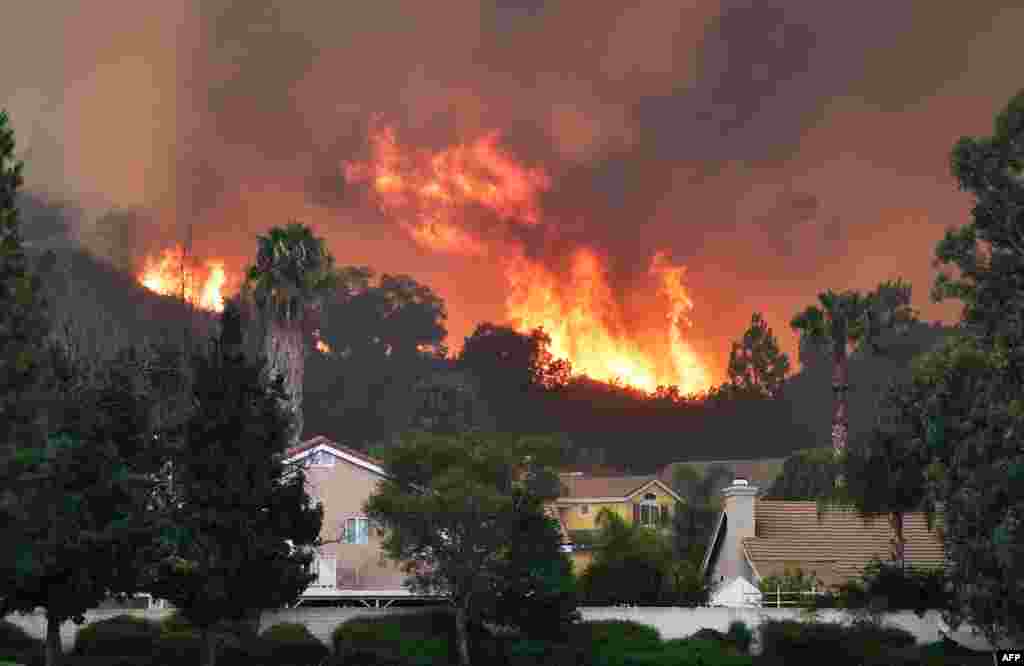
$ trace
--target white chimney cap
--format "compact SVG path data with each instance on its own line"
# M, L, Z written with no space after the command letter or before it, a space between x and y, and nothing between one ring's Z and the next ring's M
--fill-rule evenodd
M747 480L742 478L736 478L733 482L734 487L735 486L747 486L749 485Z

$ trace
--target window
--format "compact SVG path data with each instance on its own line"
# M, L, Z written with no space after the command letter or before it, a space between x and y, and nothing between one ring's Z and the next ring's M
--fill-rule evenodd
M663 513L659 509L656 499L656 495L652 493L647 493L639 505L634 505L634 521L645 526L655 527L661 522Z
M585 504L581 504L583 505L580 505L580 513L583 515L587 515L589 512L589 505Z
M341 538L342 543L349 544L368 544L369 520L364 517L357 517L344 520Z

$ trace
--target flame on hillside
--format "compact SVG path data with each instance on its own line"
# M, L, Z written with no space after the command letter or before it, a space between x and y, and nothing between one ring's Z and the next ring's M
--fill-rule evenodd
M164 250L156 256L147 258L144 263L144 270L137 275L138 283L156 293L167 296L182 298L196 308L212 312L224 312L225 294L228 279L224 260L207 260L201 264L194 259L186 257L183 249L179 244ZM319 328L313 332L315 349L324 354L331 354L334 350L321 338Z
M522 245L471 223L471 209L484 208L505 225L535 227L545 223L538 196L552 184L543 170L524 167L499 147L500 135L494 131L469 144L453 146L437 153L400 146L393 128L376 123L371 133L372 158L367 162L347 163L344 170L348 181L368 183L380 208L399 222L415 241L432 250L472 256L494 256L500 261L509 287L505 304L509 322L522 333L541 327L551 338L550 351L555 358L570 361L574 373L605 381L617 381L652 393L660 385L676 385L684 393L697 393L711 386L710 373L683 336L693 304L683 283L685 268L672 265L661 251L654 256L649 270L666 302L666 329L661 352L627 333L621 306L614 297L603 260L592 248L580 247L572 254L568 276L558 275L542 263L527 256Z
M163 250L158 256L145 259L143 271L138 275L138 282L148 289L158 294L182 298L197 308L214 312L221 312L224 308L224 296L223 292L227 280L224 262L219 260L208 260L201 265L192 258L186 258L183 248L179 245Z

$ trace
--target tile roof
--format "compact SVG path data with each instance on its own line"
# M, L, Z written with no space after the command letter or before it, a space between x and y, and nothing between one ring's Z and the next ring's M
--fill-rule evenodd
M743 546L759 575L767 576L779 573L787 566L808 571L815 570L826 585L833 585L862 575L865 566L876 556L884 562L890 558L892 540L894 533L887 516L861 518L854 509L834 508L826 511L819 522L816 503L758 500L755 510L756 537L743 539ZM938 568L944 565L944 547L937 531L929 531L923 513L912 513L904 516L907 565L924 568ZM937 516L935 526L941 528L941 516Z
M292 448L288 449L285 453L286 458L292 457L317 446L322 445L326 445L372 465L383 467L383 462L362 452L340 444L322 435L318 435Z
M574 476L563 474L559 476L568 490L561 499L586 498L621 498L626 497L650 482L658 479L656 475L603 477Z

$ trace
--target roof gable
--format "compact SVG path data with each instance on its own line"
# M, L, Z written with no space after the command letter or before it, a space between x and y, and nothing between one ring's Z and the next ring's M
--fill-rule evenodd
M293 463L308 459L315 454L324 453L331 455L341 461L369 471L384 477L388 476L383 467L382 462L363 453L336 443L323 436L317 436L287 451L285 463Z

